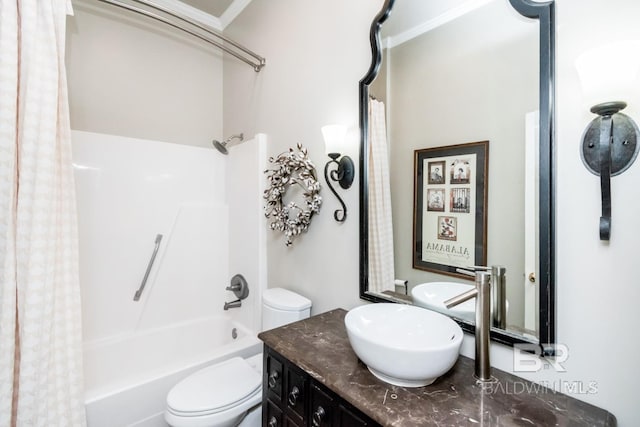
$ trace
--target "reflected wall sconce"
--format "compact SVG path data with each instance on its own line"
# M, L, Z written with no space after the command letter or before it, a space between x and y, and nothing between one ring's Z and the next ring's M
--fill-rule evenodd
M326 163L324 173L327 184L340 203L343 209L334 210L334 219L339 222L345 222L347 215L347 207L332 185L331 181L338 182L341 188L346 189L350 188L353 182L355 170L353 160L348 156L341 156L340 152L343 145L347 130L346 126L338 125L328 125L321 128L324 139L326 151L331 160ZM336 168L330 171L329 167L336 164Z
M587 51L577 59L576 64L585 98L592 106L590 111L599 116L592 120L583 134L581 150L581 158L587 169L592 173L600 176L602 207L602 214L600 218L599 229L600 240L609 241L611 232L611 178L625 172L636 159L640 145L638 139L640 133L634 120L620 112L627 106L626 102L612 100L623 99L633 92L640 64L640 42L620 42Z

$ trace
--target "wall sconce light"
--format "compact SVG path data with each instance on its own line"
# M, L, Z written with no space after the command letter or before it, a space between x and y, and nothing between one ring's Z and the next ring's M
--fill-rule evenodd
M583 135L581 151L582 160L589 172L600 176L602 207L599 228L600 240L609 240L611 232L611 177L619 175L628 169L637 157L639 148L638 140L639 132L636 123L628 116L619 112L628 105L624 101L611 101L629 96L633 90L640 65L640 42L619 42L614 44L587 51L577 59L576 64L585 98L592 106L590 111L598 115L588 126Z
M348 156L341 156L340 152L342 147L347 130L346 126L338 125L328 125L321 128L324 137L326 153L332 159L325 164L324 174L327 184L340 203L343 209L334 210L334 219L339 222L345 222L347 215L347 207L334 188L331 184L331 181L338 182L343 189L349 189L353 182L355 170L353 160ZM329 167L334 164L337 165L336 169L329 171Z

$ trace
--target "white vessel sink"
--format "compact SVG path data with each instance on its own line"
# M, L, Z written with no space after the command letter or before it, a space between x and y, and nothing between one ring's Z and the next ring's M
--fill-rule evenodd
M437 311L442 313L446 313L462 319L473 321L475 320L475 309L476 299L473 298L457 306L447 309L444 304L444 301L461 294L475 287L469 284L446 282L430 282L417 285L411 289L411 295L415 305Z
M376 303L357 307L349 311L344 319L351 346L362 362L366 364L371 373L383 381L396 385L407 387L417 387L429 385L451 368L457 360L463 336L462 330L453 320L441 314L410 305L387 303Z

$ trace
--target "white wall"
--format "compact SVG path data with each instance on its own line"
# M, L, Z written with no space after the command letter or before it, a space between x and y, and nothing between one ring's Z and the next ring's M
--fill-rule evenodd
M75 16L68 17L66 57L70 103L71 127L77 130L207 147L212 139L222 139L222 56L217 48L168 26L108 4L90 0L73 0Z
M598 178L587 172L580 161L579 148L582 131L592 116L581 102L582 97L573 63L577 56L590 46L627 36L640 40L640 3L634 0L557 0L557 187L557 340L570 348L570 358L564 363L568 371L559 375L546 369L528 377L535 380L597 381L597 394L576 396L603 407L616 415L621 426L634 426L640 422L635 391L640 374L634 363L640 352L640 346L635 328L640 289L636 268L640 210L637 187L640 164L636 164L624 175L613 179L613 222L612 241L608 244L599 241L597 231L600 203ZM320 127L329 122L342 122L356 128L358 115L357 83L367 70L370 59L367 28L383 1L351 1L271 0L253 2L228 29L228 33L267 57L267 65L259 75L232 60L225 63L225 129L257 129L273 136L267 154L275 155L298 142L305 144L319 169L325 162ZM338 205L329 191L323 191L325 204L320 215L314 219L309 232L297 241L291 249L285 249L281 238L269 236L269 286L285 286L303 293L314 301L314 314L336 307L350 308L363 302L358 299L358 253L357 186L344 193L351 215L343 225L333 222L332 211ZM494 345L492 351L494 365L506 371L513 367L510 348ZM640 96L631 96L627 112L640 120ZM472 339L467 339L463 350L466 355L473 355ZM358 158L355 143L349 153Z
M359 0L303 1L271 0L252 2L227 29L227 34L266 57L267 65L259 74L239 61L225 61L224 127L229 133L241 129L248 133L263 132L269 135L268 156L275 156L300 142L309 149L309 154L317 169L323 189L323 204L320 214L314 217L309 231L295 240L292 248L286 248L281 234L267 230L269 261L269 287L285 287L299 292L313 301L313 313L319 313L338 306L349 307L359 304L358 281L358 173L351 189L341 192L349 209L347 221L340 225L333 220L333 212L339 205L324 183L323 170L326 159L320 127L332 123L341 123L350 126L350 142L345 152L358 162L358 82L368 69L370 62L368 28L382 1Z

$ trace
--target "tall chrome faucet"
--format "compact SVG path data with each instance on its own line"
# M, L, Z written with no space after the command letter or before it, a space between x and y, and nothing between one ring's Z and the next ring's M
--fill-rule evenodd
M502 298L502 303L496 304L495 311L500 310L500 320L494 315L494 323L504 322L506 310L502 311L505 305L504 301L504 287L506 280L506 269L501 266L493 266L490 273L487 267L479 267L482 269L470 274L475 274L475 287L468 291L444 302L446 308L451 308L466 301L475 297L476 298L475 321L475 375L478 380L483 381L491 381L491 371L489 351L489 344L491 321L491 292L492 282L496 289L500 289L500 295L495 298Z

